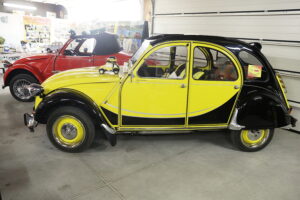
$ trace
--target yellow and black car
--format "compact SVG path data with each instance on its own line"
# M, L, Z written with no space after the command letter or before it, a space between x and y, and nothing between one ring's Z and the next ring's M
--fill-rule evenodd
M94 139L95 127L102 126L104 131L112 145L116 145L116 135L134 132L147 131L210 130L229 129L233 144L244 151L256 151L265 147L272 139L275 128L291 125L295 126L296 120L290 114L291 108L287 101L285 87L279 76L275 73L270 64L261 52L261 45L257 43L247 43L229 38L210 36L182 35L159 35L147 39L131 59L127 69L121 67L118 75L99 73L99 67L93 67L70 70L56 74L45 81L41 86L34 84L27 88L32 96L36 96L33 114L24 114L24 122L32 131L38 123L47 124L47 134L52 143L59 149L70 152L77 152L88 148Z

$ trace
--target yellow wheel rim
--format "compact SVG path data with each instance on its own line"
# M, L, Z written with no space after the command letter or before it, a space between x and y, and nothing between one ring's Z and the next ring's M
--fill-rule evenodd
M65 116L61 116L54 122L52 130L53 130L53 135L55 139L60 145L73 148L79 145L83 142L85 138L86 132L85 128L81 121L73 116L67 115L63 115Z
M256 147L261 145L264 144L267 139L269 135L269 129L260 129L256 130L242 130L241 133L241 140L243 144L249 147Z

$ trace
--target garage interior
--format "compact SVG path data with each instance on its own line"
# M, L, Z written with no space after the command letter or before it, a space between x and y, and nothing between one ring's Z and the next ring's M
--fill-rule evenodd
M174 134L119 135L117 146L111 146L104 136L100 134L103 129L96 129L96 137L90 148L80 153L68 153L60 151L53 146L47 137L44 124L40 124L32 134L24 125L23 114L32 110L33 102L26 103L15 100L11 95L8 87L0 90L0 200L37 199L120 199L124 200L139 199L263 199L284 199L297 200L300 196L300 139L299 134L300 126L276 129L272 142L263 150L252 153L240 151L231 146L227 131L209 131L201 132L191 131ZM83 32L96 33L103 30L119 35L124 49L129 53L134 53L139 45L144 26L144 21L147 21L150 35L166 34L184 34L221 36L239 39L246 42L259 42L262 46L262 51L274 68L282 77L286 85L289 104L293 107L292 113L294 117L300 120L300 69L299 65L300 45L300 1L264 0L243 1L233 0L222 1L218 0L209 1L197 0L119 0L113 1L103 0L99 1L41 0L27 1L23 0L0 0L0 36L6 40L0 46L0 59L12 62L20 58L41 53L48 53L45 49L63 45L69 37L69 30L75 30L79 35ZM32 39L34 31L25 28L33 25L47 27L43 40ZM38 40L31 45L21 45L20 41ZM1 85L3 85L3 73L0 72Z

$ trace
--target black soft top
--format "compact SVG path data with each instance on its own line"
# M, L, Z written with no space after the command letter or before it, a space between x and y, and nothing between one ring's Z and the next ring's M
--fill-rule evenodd
M244 47L252 50L253 51L259 51L261 47L262 46L258 43L250 43L250 44L237 39L226 37L216 36L198 35L194 35L174 34L163 34L161 35L157 35L149 38L147 39L151 41L150 43L151 45L155 45L161 43L169 41L177 40L181 40L190 41L188 40L197 41L201 41L213 43L223 46L228 47L226 48L235 47L239 49L240 49Z
M108 55L117 53L123 50L118 39L118 37L116 34L106 33L108 32L104 32L96 35L79 35L71 36L72 39L82 39L95 38L97 42L96 43L93 54L96 55Z

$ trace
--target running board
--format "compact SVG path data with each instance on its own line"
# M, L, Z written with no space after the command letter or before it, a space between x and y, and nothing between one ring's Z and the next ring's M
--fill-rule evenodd
M115 133L116 133L116 131L105 124L101 124L101 128L102 127L105 129L104 133L107 139L111 145L111 146L115 146L117 142L117 137Z

